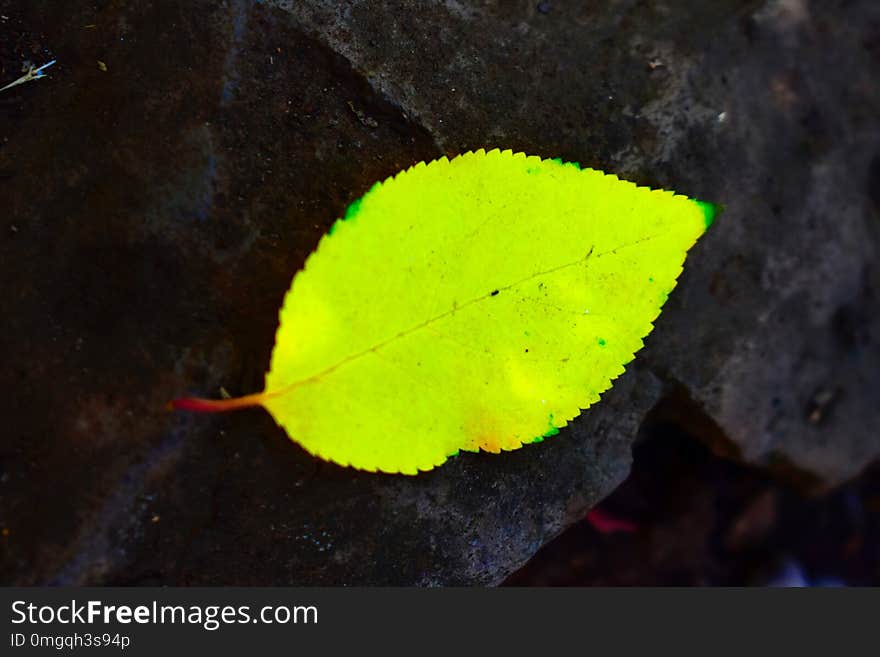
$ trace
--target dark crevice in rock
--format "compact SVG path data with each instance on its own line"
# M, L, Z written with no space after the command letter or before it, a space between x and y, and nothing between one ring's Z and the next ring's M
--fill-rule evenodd
M662 432L672 432L686 436L703 444L714 456L744 464L750 462L744 456L739 445L730 439L714 419L708 414L700 403L693 399L684 385L673 380L667 383L666 392L646 416L640 427L636 445ZM772 449L756 467L763 468L769 476L805 494L819 493L828 490L828 486L820 476L796 465L781 452ZM818 391L811 401L807 412L814 416L823 412L829 412L836 396L829 397L822 391Z
M647 427L634 451L633 469L627 480L576 524L542 548L526 565L503 582L509 586L730 585L876 585L880 580L880 558L875 548L880 531L880 462L876 462L852 480L820 494L805 495L801 485L776 477L777 473L717 456L703 443L670 424L657 423Z
M741 459L742 453L738 445L729 439L714 419L704 410L702 405L693 399L685 386L677 382L668 384L664 395L645 417L639 429L639 441L644 440L646 436L652 435L661 427L674 427L679 431L700 441L717 456L737 460Z

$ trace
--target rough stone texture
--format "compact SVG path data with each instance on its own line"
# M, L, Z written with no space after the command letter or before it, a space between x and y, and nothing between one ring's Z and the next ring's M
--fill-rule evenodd
M533 152L552 152L647 183L722 202L727 210L690 260L681 286L642 359L665 380L683 383L750 460L767 464L782 459L835 483L853 475L880 452L880 418L876 410L880 382L878 237L880 166L880 5L867 2L695 2L527 3L418 3L418 11L406 11L402 2L383 14L371 9L372 3L298 2L275 1L354 64L376 88L424 125L440 148L456 152L490 143Z
M0 583L242 584L485 584L499 581L625 478L639 423L668 387L686 391L752 462L789 462L831 483L852 475L880 452L877 248L880 237L880 7L875 2L719 1L568 3L266 1L99 3L0 0L0 79L17 78L22 61L59 60L50 77L0 94L0 318L0 412L6 420L0 454ZM371 183L416 161L489 145L561 157L725 204L726 211L696 249L644 352L601 402L554 439L502 456L464 455L418 478L374 476L317 462L288 441L267 415L255 410L217 418L167 413L163 405L180 392L240 394L261 388L284 290L324 230Z

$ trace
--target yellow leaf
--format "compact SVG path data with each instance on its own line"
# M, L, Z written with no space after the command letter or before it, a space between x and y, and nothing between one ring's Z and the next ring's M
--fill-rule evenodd
M716 207L669 192L643 188L595 170L518 153L480 150L457 157L419 164L375 186L347 209L296 276L284 302L264 392L232 400L176 400L175 407L196 410L224 410L262 404L295 442L318 457L364 470L411 474L433 468L461 450L498 452L515 449L553 434L598 399L642 345L678 277L687 251L711 223Z

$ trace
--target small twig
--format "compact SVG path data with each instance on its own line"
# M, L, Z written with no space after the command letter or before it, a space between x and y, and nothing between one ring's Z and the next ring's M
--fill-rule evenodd
M31 66L25 74L16 80L0 89L0 93L18 85L45 77L44 69L46 69L56 63L56 59L49 62L37 68Z

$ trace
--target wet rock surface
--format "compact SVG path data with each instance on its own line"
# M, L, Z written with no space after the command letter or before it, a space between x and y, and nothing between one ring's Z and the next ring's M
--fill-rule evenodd
M707 440L725 441L732 455L760 465L786 464L826 487L855 475L880 453L877 248L880 237L880 7L871 2L704 2L639 3L315 2L67 3L62 13L49 1L0 2L0 80L21 76L22 64L59 60L46 77L0 93L0 318L0 413L7 420L0 449L0 582L22 584L488 584L500 581L626 478L637 428L658 400L684 393L708 420ZM381 477L315 462L258 410L215 418L168 414L164 403L183 392L217 396L221 387L233 395L259 390L269 360L280 302L293 274L335 218L373 183L417 161L490 145L564 158L724 204L725 212L695 250L644 351L600 403L551 440L502 456L466 454L418 478Z

